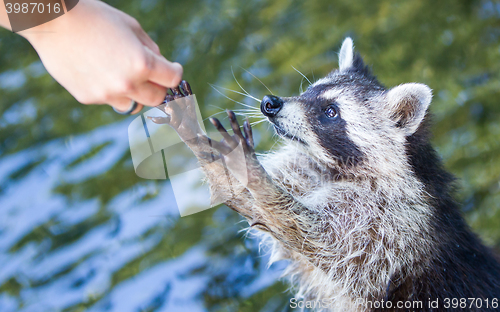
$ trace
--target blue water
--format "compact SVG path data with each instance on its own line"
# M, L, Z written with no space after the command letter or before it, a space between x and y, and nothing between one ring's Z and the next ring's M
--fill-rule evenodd
M0 297L1 311L59 311L100 298L88 311L143 311L155 307L155 311L207 311L203 298L214 274L224 274L228 280L241 280L233 285L239 296L246 298L275 283L280 274L279 265L266 270L266 256L255 264L256 240L250 238L245 245L249 249L235 262L234 255L213 257L206 254L213 248L214 236L211 232L218 229L217 225L206 227L200 240L175 257L158 262L144 255L152 252L174 231L177 223L182 223L169 181L157 183L145 181L118 194L105 205L101 205L98 199L72 200L53 191L62 183L80 183L110 170L129 148L126 133L130 119L100 127L88 133L55 140L3 157L0 162L0 180L5 187L0 196L0 251L0 284L15 283L20 292L15 296L4 292ZM117 272L137 259L141 261L130 270L136 270L131 277L117 283L113 281ZM44 159L22 177L13 182L8 180L9 175L41 159ZM107 144L99 152L73 167L67 167L82 155L103 144ZM58 239L77 227L74 240L66 241L54 249ZM223 222L229 211L225 206L213 216L214 222ZM141 201L144 196L151 193L157 194L150 199ZM95 222L99 215L103 215L102 220Z

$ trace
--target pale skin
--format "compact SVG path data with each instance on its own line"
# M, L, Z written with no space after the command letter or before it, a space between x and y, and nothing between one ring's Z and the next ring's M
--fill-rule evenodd
M52 77L57 81L82 104L108 104L121 111L125 111L130 107L131 99L141 103L133 113L139 112L143 106L156 106L162 103L169 88L177 87L182 79L183 69L179 63L170 62L162 56L157 45L146 33L134 18L98 0L80 0L76 7L60 17L41 25L19 32L19 34L28 40L37 52L43 64ZM4 3L0 0L0 26L10 29L9 22Z

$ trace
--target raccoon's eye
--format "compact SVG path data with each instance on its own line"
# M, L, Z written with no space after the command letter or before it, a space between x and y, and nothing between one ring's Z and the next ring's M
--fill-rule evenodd
M328 106L325 111L325 115L329 118L335 118L338 114L336 108L332 105L330 106Z

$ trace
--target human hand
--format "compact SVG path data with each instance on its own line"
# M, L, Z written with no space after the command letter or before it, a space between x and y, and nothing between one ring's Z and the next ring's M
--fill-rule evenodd
M161 104L167 92L167 88L179 86L183 71L181 64L168 62L161 54L158 47L144 31L136 20L128 15L98 0L80 0L76 7L62 16L42 25L20 32L35 48L48 72L82 104L109 104L118 110L125 111L130 107L131 99L146 106L155 106ZM140 105L133 113L140 111L144 106Z

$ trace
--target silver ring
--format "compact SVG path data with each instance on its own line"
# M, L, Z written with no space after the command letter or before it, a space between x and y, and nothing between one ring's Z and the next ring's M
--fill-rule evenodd
M121 111L113 107L113 110L119 114L124 115L128 115L130 114L137 108L138 104L135 100L131 100L131 103L129 108L125 111Z

